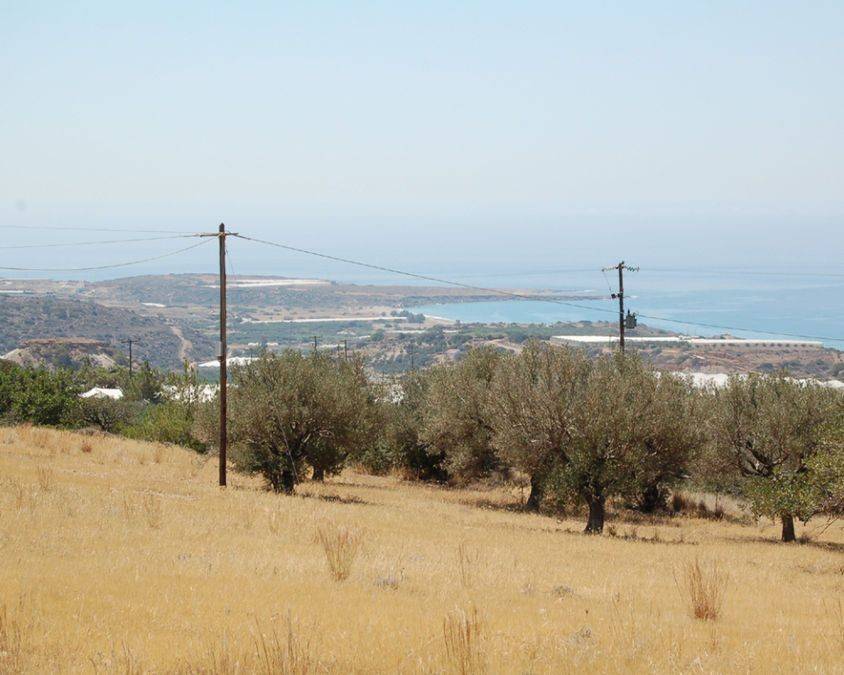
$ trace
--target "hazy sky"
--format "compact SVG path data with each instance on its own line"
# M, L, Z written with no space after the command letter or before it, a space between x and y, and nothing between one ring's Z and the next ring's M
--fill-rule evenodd
M393 2L77 2L0 2L0 224L205 230L223 219L243 232L383 262L433 267L598 262L627 257L646 263L840 265L844 231L844 2ZM74 259L84 263L175 247L165 242L147 246L79 252ZM66 252L15 253L16 264L66 263ZM1 230L7 241L25 243L71 235ZM214 259L206 247L173 264L192 269ZM269 258L244 251L239 260L246 267Z

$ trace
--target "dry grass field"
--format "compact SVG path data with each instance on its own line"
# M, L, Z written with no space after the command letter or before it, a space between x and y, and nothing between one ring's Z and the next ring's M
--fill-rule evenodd
M320 485L303 485L295 498L267 494L254 479L236 476L226 492L215 487L215 465L183 449L35 428L3 428L0 437L0 672L234 673L239 672L343 673L444 672L468 673L633 672L844 672L844 530L841 523L809 523L810 543L788 546L777 543L778 527L768 522L753 526L683 517L636 523L610 519L614 534L581 536L582 521L523 514L507 507L515 497L503 491L476 492L438 489L349 473ZM699 596L698 618L694 618L692 591Z

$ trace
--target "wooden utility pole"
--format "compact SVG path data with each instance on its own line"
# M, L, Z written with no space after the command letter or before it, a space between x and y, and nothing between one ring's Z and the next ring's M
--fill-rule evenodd
M602 269L606 271L617 269L619 281L619 289L617 293L612 293L611 298L619 300L619 342L622 355L625 351L625 336L626 320L624 310L624 289L623 270L634 271L638 271L639 267L631 267L626 265L624 261L620 261L617 265ZM631 328L635 326L635 315L630 315Z
M344 359L348 361L348 341L349 340L345 339L343 341L343 345Z
M128 345L129 353L129 377L131 381L133 374L133 345L134 341L131 337L127 339L122 341Z
M226 236L237 236L232 232L226 232L225 225L221 223L217 232L200 234L204 237L213 236L218 238L219 248L219 275L220 295L219 302L220 344L218 353L220 372L220 389L219 452L219 485L224 488L227 483L227 396L227 302L226 279Z
M316 354L318 349L318 337L317 335L313 335L313 348L314 354Z
M227 469L226 465L227 459L227 301L226 278L226 239L225 226L222 222L219 226L219 261L220 293L220 355L219 359L220 369L220 429L219 452L219 485L224 487L227 483Z

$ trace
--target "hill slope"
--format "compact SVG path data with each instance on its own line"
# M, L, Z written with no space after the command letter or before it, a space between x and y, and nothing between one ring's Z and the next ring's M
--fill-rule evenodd
M833 545L788 547L773 543L776 527L753 528L679 518L645 527L615 523L624 538L581 536L579 523L513 512L514 496L501 491L479 492L435 489L349 473L323 485L302 485L301 496L283 497L262 492L254 480L235 475L227 492L214 487L215 464L183 449L34 428L0 428L0 470L7 484L0 497L0 640L0 671L243 672L469 672L516 672L837 671L843 661L842 618L825 607L844 591L844 561ZM675 581L683 562L695 558L728 566L729 579L722 616L715 622L695 621ZM359 538L361 549L347 580L338 583L329 576L318 532L336 543L337 527ZM827 529L824 540L843 541L840 527Z
M66 297L28 295L24 296L0 296L0 313L4 320L0 323L0 354L21 347L25 341L36 339L83 338L100 342L114 350L122 350L124 346L121 341L131 337L135 340L134 357L139 360L148 360L152 365L170 367L179 363L185 340L189 340L195 353L194 358L209 357L213 352L213 340L197 331L182 326L183 338L166 322L155 316L141 314L126 308L111 307L87 300Z

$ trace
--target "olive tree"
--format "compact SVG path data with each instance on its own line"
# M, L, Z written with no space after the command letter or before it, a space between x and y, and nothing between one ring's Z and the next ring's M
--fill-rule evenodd
M645 379L644 386L651 389L645 395L651 398L648 403L650 414L642 420L650 424L643 454L636 467L637 494L633 497L635 505L641 512L650 513L665 506L670 490L683 480L688 478L694 462L698 459L706 441L705 421L707 413L706 395L694 387L691 381L685 377L666 373L657 374L650 372Z
M505 358L499 366L494 378L487 402L487 417L493 431L492 444L503 461L529 477L531 489L526 505L529 510L538 510L542 500L545 482L554 467L565 459L571 440L575 413L589 369L589 363L583 351L554 347L538 342L530 342L519 355Z
M348 456L361 451L370 440L373 432L372 398L361 363L356 360L337 360L322 354L305 355L289 350L279 356L268 354L244 367L235 369L231 378L229 431L233 448L233 459L238 468L248 472L261 473L274 491L292 492L296 483L301 481L307 464L312 468L316 479L340 470Z
M448 477L444 466L445 452L434 448L422 438L423 417L427 403L428 392L431 378L430 371L414 371L404 375L382 406L385 421L382 430L382 442L386 447L386 452L393 467L399 470L407 477L419 480L429 480L442 481Z
M756 514L779 518L782 523L782 542L795 541L794 518L807 521L823 507L830 486L825 484L824 475L835 481L835 471L820 472L815 468L826 464L831 470L835 465L822 460L831 457L840 438L835 430L836 420L840 420L840 395L815 384L798 382L782 374L768 375L751 374L747 376L732 376L724 390L714 392L714 403L710 426L715 471L733 471L739 478L739 489Z
M659 477L676 475L701 442L699 424L690 410L690 385L668 374L658 374L636 357L617 354L611 357L602 357L590 362L586 374L579 377L571 411L568 415L568 437L553 475L553 486L563 498L584 500L589 510L585 533L603 532L607 499L615 497L630 498L640 494L644 487Z
M501 359L500 353L492 348L484 347L471 350L464 359L455 364L436 366L429 371L429 380L422 418L421 441L427 445L432 453L442 453L445 458L444 465L450 477L462 482L487 475L501 466L492 444L492 428L487 418L486 407L492 381Z

